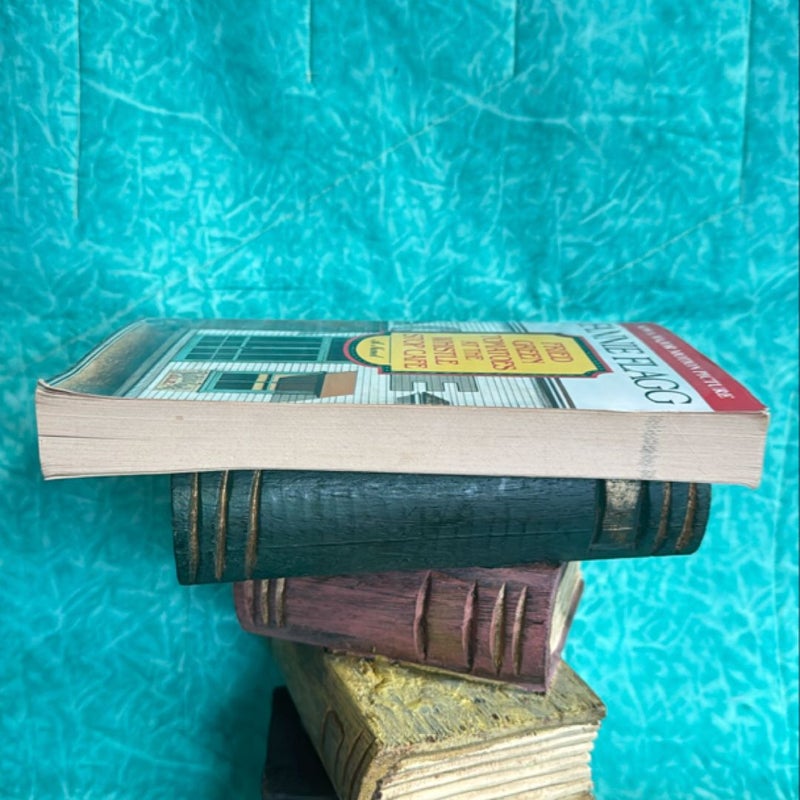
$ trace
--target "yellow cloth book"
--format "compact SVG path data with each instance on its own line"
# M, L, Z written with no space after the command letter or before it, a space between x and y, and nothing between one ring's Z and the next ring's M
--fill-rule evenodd
M271 644L301 718L341 800L445 800L497 800L501 798L525 798L545 800L592 797L590 752L605 710L602 702L568 665L562 663L547 694L537 694L507 685L460 678L437 670L400 665L381 658L367 659L275 639Z

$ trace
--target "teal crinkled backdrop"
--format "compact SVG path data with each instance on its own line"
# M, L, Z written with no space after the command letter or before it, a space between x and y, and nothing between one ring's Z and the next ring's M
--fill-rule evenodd
M238 630L229 587L179 587L174 577L166 477L43 482L39 476L32 400L35 379L56 373L115 328L141 316L654 320L669 326L737 374L773 411L764 482L758 491L719 487L705 544L693 558L593 564L566 655L609 706L593 758L598 798L797 798L797 534L797 8L779 0L633 0L627 3L551 0L265 0L243 3L226 0L6 0L0 9L0 234L2 397L0 644L0 796L11 798L256 798L268 719L269 690L276 677L264 644Z

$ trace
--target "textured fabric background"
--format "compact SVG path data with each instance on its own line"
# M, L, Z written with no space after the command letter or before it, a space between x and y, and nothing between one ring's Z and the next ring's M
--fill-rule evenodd
M212 0L5 0L0 7L0 356L2 360L0 614L0 796L11 798L255 798L275 673L263 643L239 631L227 587L182 588L174 580L166 478L134 478L44 483L39 476L32 398L36 378L53 375L118 326L143 316L198 316L654 320L673 329L737 374L774 411L761 489L718 488L706 542L690 559L589 564L586 594L568 646L568 659L609 705L593 759L599 798L797 798L797 360L797 9L781 0L629 0L459 0Z

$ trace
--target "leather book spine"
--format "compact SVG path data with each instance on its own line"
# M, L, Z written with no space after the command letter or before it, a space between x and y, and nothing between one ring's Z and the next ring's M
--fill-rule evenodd
M368 656L378 654L388 658L516 684L535 691L545 691L556 666L565 635L574 614L583 585L579 574L568 583L564 617L554 637L552 627L559 588L566 569L565 565L542 564L508 569L476 569L377 573L330 577L273 579L236 583L234 592L237 615L243 628L253 633Z
M292 471L234 471L174 475L172 481L173 536L178 576L181 583L228 582L251 579L481 566L487 568L546 561L555 562L692 553L699 545L707 523L710 500L709 485L639 481Z

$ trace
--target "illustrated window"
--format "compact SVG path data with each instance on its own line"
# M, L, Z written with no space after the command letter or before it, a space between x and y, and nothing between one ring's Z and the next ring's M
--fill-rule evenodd
M268 390L269 374L253 372L212 372L200 391L232 392L263 391Z
M342 362L347 361L344 351L344 346L349 337L299 336L283 336L239 334L199 334L177 358L186 361L224 361L233 363L252 362Z

